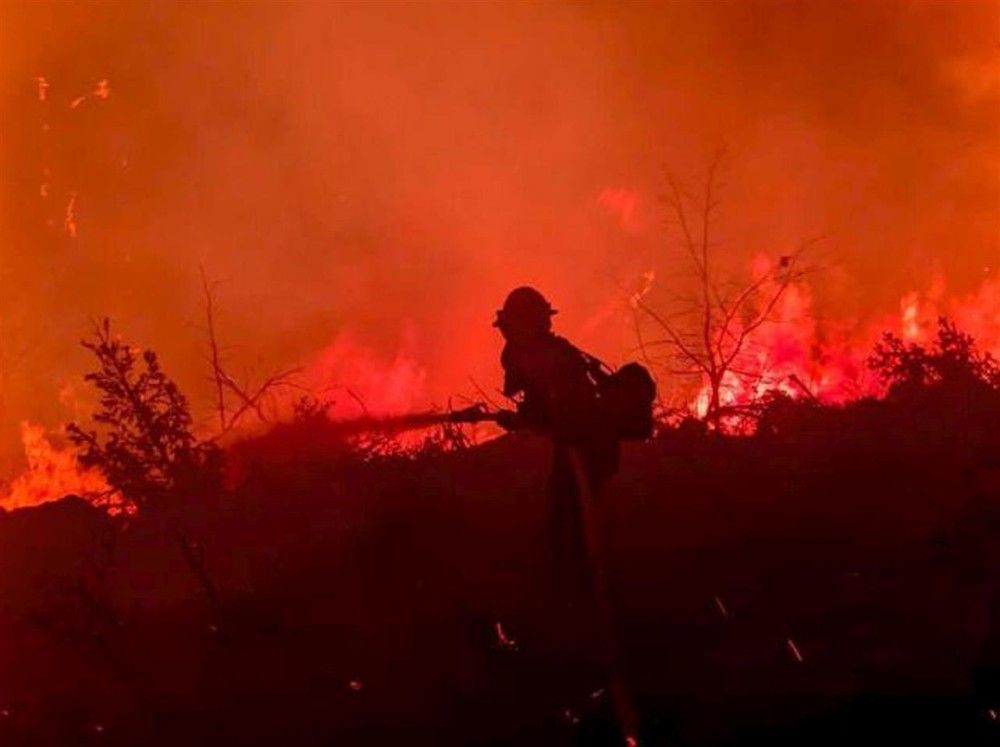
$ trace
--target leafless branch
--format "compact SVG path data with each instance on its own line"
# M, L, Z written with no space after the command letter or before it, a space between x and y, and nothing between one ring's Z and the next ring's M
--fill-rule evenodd
M204 296L207 332L209 345L209 361L215 389L215 407L219 422L219 431L216 438L232 430L248 412L253 412L261 422L268 422L268 417L264 410L264 403L280 388L300 388L295 379L302 369L295 367L270 375L256 387L240 382L224 368L215 322L215 290L217 284L209 281L203 266L199 266ZM227 393L239 403L231 412L227 401Z
M696 297L685 299L682 306L675 295L672 313L656 309L643 299L636 299L633 319L638 347L646 361L653 361L652 350L667 347L676 354L655 358L671 373L689 374L693 371L701 373L707 380L711 397L707 417L713 419L721 412L720 395L727 373L764 381L768 374L759 364L751 365L747 353L752 350L754 333L763 325L775 321L775 314L789 289L814 269L800 267L800 256L820 238L804 241L793 254L782 256L779 265L746 283L720 278L712 260L717 244L712 238L713 217L719 205L719 175L725 152L720 149L714 153L706 171L700 194L693 196L668 169L665 174L666 191L661 197L667 208L667 224L678 233L689 267L685 275L692 279ZM638 312L649 318L663 334L662 338L649 340L644 334Z
M204 295L207 330L210 349L210 360L216 391L216 405L220 429L225 430L226 424L226 414L223 376L215 328L214 315L214 294L215 284L208 281L203 265L199 264L199 269Z
M495 401L470 374L469 381L477 392L482 398L485 401L494 409L502 409L502 406Z

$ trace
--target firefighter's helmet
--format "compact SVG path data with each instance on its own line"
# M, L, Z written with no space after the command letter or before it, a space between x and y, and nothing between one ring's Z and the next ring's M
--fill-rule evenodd
M548 328L550 324L550 317L557 312L540 292L531 286L523 286L515 289L509 293L501 309L497 311L493 327L531 327Z

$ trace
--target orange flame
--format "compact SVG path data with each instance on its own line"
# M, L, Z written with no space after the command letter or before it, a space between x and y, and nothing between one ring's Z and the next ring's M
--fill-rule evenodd
M317 390L331 392L334 400L330 413L334 418L347 418L362 415L383 416L407 413L420 405L428 372L415 357L412 336L405 338L400 348L391 359L380 358L376 353L360 344L350 335L345 333L337 337L335 341L320 353L307 374Z
M6 493L0 493L0 507L8 509L24 508L59 499L70 494L91 497L109 494L110 488L102 474L96 470L82 467L79 463L76 452L71 447L59 448L52 445L43 426L21 421L21 438L27 463L27 469L11 483Z
M909 343L928 344L936 333L938 317L943 315L953 319L962 330L972 335L981 350L1000 357L1000 277L988 277L976 290L965 296L951 297L946 294L946 283L942 277L935 275L926 291L910 291L900 298L898 317L890 315L857 329L849 330L836 322L822 323L814 315L811 290L805 282L789 285L774 313L774 321L767 322L754 331L746 345L746 354L740 362L740 374L726 373L720 389L720 402L723 407L745 406L758 401L767 393L780 392L793 399L811 397L828 404L841 403L865 396L877 396L880 392L877 381L866 369L865 361L882 331L891 331ZM704 417L708 409L711 391L708 383L703 383L688 407L697 417ZM753 261L754 277L760 277L770 269L770 259L759 255Z

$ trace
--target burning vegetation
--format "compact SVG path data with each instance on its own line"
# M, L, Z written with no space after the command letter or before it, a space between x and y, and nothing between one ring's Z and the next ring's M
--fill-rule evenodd
M1000 348L1000 290L992 278L966 298L947 298L941 280L928 293L907 293L901 300L898 318L884 317L881 336L876 326L848 334L839 323L825 324L814 316L806 271L796 266L800 257L756 257L748 280L743 285L709 276L707 235L696 242L689 234L685 240L700 287L698 298L680 300L679 311L654 307L647 291L627 299L635 321L636 353L661 379L660 414L663 428L693 417L728 432L753 434L762 411L777 397L831 406L890 394L906 366L926 366L925 376L938 376L949 360L970 360L987 381ZM9 508L32 505L75 493L119 504L123 493L107 488L107 479L130 495L157 490L200 464L222 459L217 443L238 440L277 420L320 423L330 438L401 454L437 443L468 444L497 435L495 429L447 426L439 433L441 413L415 411L425 374L413 359L403 354L383 366L344 338L335 343L305 372L296 368L265 377L257 384L240 382L224 368L212 314L214 299L206 286L211 377L216 386L218 423L199 426L197 436L187 400L160 368L155 352L141 353L112 335L106 320L83 346L101 361L101 370L83 377L101 392L103 410L93 416L99 425L117 424L105 441L74 423L67 428L68 443L58 448L42 426L22 423L22 441L28 468L5 487L0 504ZM307 382L336 380L342 375L355 384L311 391ZM134 412L136 402L150 409ZM128 498L130 505L145 498Z
M363 4L173 5L139 0L126 4L7 3L4 13L0 219L0 744L697 744L906 743L995 744L1000 721L1000 274L997 4L415 4L375 10ZM563 606L546 533L548 444L529 432L504 433L493 311L504 291L528 282L558 301L558 331L617 366L638 361L656 378L654 435L623 444L620 472L583 504L586 541L601 549L600 594Z
M4 739L165 744L206 738L284 744L292 724L305 743L430 739L439 743L573 741L604 743L614 735L613 704L581 612L549 610L539 531L544 451L530 436L494 439L473 448L459 430L444 430L407 449L345 429L317 400L301 399L291 419L223 449L194 432L186 401L162 371L156 355L131 348L102 323L86 343L98 366L87 378L101 393L94 427L73 424L69 437L83 449L78 463L52 462L94 481L60 483L92 501L71 498L0 516L0 627L16 647L0 649L5 665L39 672L38 678L6 680L1 689ZM730 744L780 737L771 730L777 710L789 743L809 742L833 728L844 734L912 735L931 728L960 740L986 738L998 689L986 605L995 589L998 494L996 413L1000 412L1000 377L996 360L949 320L942 317L931 340L917 343L887 332L866 359L883 395L835 403L773 388L739 414L755 428L714 428L710 419L664 422L652 442L631 445L600 507L612 565L612 595L627 676L640 707L641 743Z

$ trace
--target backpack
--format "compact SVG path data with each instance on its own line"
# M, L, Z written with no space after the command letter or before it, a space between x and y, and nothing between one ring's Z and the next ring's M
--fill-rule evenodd
M602 402L610 421L617 430L619 438L626 440L644 440L653 436L653 406L656 396L656 384L648 370L638 363L630 362L617 369L601 383L599 390Z
M647 368L636 362L627 363L614 371L595 357L580 351L589 366L591 375L595 382L604 414L620 440L644 440L653 436L653 407L657 392L655 381Z

